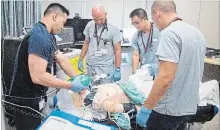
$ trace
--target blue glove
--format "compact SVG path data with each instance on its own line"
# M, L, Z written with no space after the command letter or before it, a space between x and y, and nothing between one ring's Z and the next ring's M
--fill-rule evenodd
M156 64L149 64L148 70L151 76L155 76L156 72Z
M78 69L82 72L84 69L83 63L81 58L79 58L78 63Z
M142 127L146 127L147 120L149 119L150 114L152 110L147 109L145 106L142 106L139 112L137 113L136 118L137 123Z
M75 79L72 81L72 85L70 89L71 90L76 93L77 93L89 87L87 86L83 86L83 84L79 81L81 80Z
M214 105L214 117L218 112L219 111L217 106Z
M119 81L121 79L121 75L120 68L116 68L112 75L111 74L111 78L115 83L115 81Z
M54 96L53 98L54 108L57 104L58 100L57 96Z

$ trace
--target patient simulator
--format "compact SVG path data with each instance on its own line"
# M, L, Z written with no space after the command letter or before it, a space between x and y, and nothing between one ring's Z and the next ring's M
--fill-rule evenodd
M76 77L82 81L83 85L88 86L90 88L78 93L74 93L65 89L60 90L57 94L57 100L58 98L57 107L59 110L69 114L77 117L77 118L100 123L109 126L114 126L110 128L131 129L141 129L137 125L135 121L135 117L140 108L144 101L148 96L151 90L153 83L152 77L148 73L145 68L147 66L143 66L142 68L138 70L136 74L130 76L128 80L125 82L100 84L104 80L108 79L107 75L102 75L94 77L91 77L87 75L80 75ZM203 122L210 121L215 115L218 111L219 107L219 97L218 93L219 91L218 82L214 80L203 83L201 83L199 93L200 97L200 101L198 104L197 114L191 116L191 119L187 122L191 123L196 122ZM70 80L75 80L74 78Z

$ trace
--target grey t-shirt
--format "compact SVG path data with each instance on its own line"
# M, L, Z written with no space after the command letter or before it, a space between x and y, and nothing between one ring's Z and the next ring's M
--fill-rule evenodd
M106 27L102 33L103 26L99 28L97 26L97 36L95 33L95 23L92 19L86 26L83 33L88 40L89 38L89 45L86 57L87 64L93 66L113 66L114 64L114 60L115 56L114 51L114 45L121 41L122 39L119 29L108 23L107 24L107 29ZM101 39L99 40L101 31L102 32ZM97 37L98 35L98 41L100 41L98 47Z
M156 55L157 54L159 60L165 61L172 62L177 64L177 68L174 80L172 82L168 90L163 97L159 102L154 109L157 112L163 114L175 116L190 115L196 113L199 96L199 86L201 79L203 75L204 66L205 50L206 50L205 43L205 39L203 35L200 30L193 26L189 24L182 21L177 21L172 23L165 29L161 33L160 41Z

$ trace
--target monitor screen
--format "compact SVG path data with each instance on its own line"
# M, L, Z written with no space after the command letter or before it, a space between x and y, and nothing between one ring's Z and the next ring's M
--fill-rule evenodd
M93 19L74 19L74 28L75 34L74 32L75 37L75 41L84 41L85 40L85 36L84 36L83 32L88 22L92 20Z
M68 26L73 27L73 19L72 18L68 18L65 24L64 25L64 26Z
M75 41L74 36L74 31L72 27L64 27L59 34L56 35L58 36L54 36L57 38L57 45L62 44L74 44Z

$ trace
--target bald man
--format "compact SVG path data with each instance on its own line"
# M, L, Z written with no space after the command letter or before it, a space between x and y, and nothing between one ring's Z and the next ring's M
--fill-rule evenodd
M176 10L176 6L174 1L158 1L156 0L153 4L151 8L152 18L157 28L161 31L160 35L160 39L156 54L159 59L160 65L159 73L155 80L151 91L148 97L141 108L136 117L137 123L142 126L146 127L147 130L184 130L186 127L186 123L189 118L189 115L192 115L196 113L199 96L199 85L203 74L205 53L206 51L205 43L205 39L202 33L195 27L183 21L177 17Z
M103 6L101 5L97 5L92 8L92 14L93 20L89 22L86 26L84 31L85 39L80 56L80 58L78 62L78 69L82 71L84 68L82 62L86 54L86 57L87 73L92 76L102 74L110 74L113 81L117 81L121 79L120 64L121 66L121 39L120 30L107 22L107 17L106 19L107 14Z

